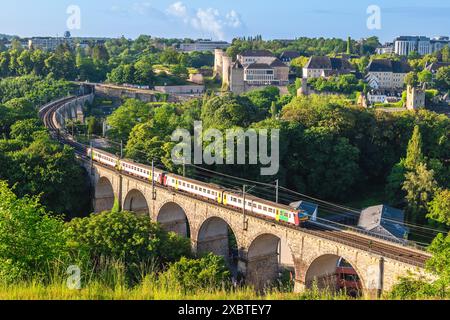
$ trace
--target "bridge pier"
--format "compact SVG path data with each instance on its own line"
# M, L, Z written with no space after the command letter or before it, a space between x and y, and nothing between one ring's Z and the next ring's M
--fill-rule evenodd
M172 232L177 234L182 237L188 238L189 236L188 231L186 226L187 224L187 220L185 219L180 219L178 220L174 220L166 222L159 222L163 229L168 232Z
M199 254L211 252L219 256L222 256L229 263L229 242L228 235L217 235L219 236L205 238L197 241L197 253Z
M278 278L280 269L279 268L279 255L275 253L276 254L270 254L263 256L259 256L250 258L247 262L246 271L246 282L252 285L257 291L261 291L269 286Z

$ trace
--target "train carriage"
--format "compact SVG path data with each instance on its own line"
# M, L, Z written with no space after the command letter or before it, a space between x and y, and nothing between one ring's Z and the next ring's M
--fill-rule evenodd
M92 158L93 160L108 166L117 168L120 164L120 159L116 156L106 152L95 149L88 149L88 156Z
M121 160L121 170L132 175L142 178L151 182L152 178L153 170L155 175L153 178L154 181L162 185L164 181L164 172L159 169L152 169L152 167L136 163L134 161L126 159L127 160Z
M219 187L212 184L203 183L192 179L171 174L166 174L166 181L165 185L180 191L182 191L214 201L217 201L220 205L223 201L222 195L224 190Z

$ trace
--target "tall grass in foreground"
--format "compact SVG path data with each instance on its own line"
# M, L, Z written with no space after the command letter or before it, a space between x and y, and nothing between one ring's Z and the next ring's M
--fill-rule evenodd
M69 289L65 272L61 265L57 264L52 268L50 279L44 280L39 279L31 281L25 281L18 283L0 283L0 300L267 300L315 300L350 299L345 295L321 291L316 287L311 290L300 294L283 292L283 289L267 289L264 294L257 294L253 288L247 287L234 287L227 283L206 285L202 284L197 287L190 285L189 289L173 277L173 273L165 271L156 271L153 265L142 266L139 278L132 281L127 276L123 263L117 261L103 261L101 269L87 271L82 274L80 290Z
M312 290L300 294L294 293L285 293L275 290L259 296L252 288L247 287L228 290L222 289L198 290L185 293L181 290L174 288L170 288L159 282L148 278L140 284L134 287L121 286L111 287L99 282L93 282L79 290L72 290L68 289L65 283L55 283L47 285L35 282L12 285L0 285L0 300L345 300L350 299L344 295L335 295L329 292L324 292Z

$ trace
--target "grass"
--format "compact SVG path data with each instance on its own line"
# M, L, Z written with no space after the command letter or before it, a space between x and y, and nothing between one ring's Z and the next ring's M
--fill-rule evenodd
M347 296L313 290L302 293L285 293L274 290L264 295L258 295L252 288L242 288L234 290L228 290L222 289L201 291L188 293L184 293L180 290L147 279L141 284L132 288L120 285L113 288L98 282L93 282L80 290L72 290L67 287L65 283L58 283L49 285L45 285L38 283L7 285L0 285L0 300L145 300L175 300L179 301L184 300L349 300Z

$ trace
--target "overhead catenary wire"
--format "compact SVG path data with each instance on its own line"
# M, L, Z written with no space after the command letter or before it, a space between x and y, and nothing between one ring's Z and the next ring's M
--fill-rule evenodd
M276 185L234 176L216 171L192 164L187 164L187 166L194 168L195 172L189 172L188 176L199 179L207 183L211 180L215 180L219 184L224 184L227 188L238 189L242 188L244 182L255 185L255 189L248 193L255 194L262 197L275 198L275 191ZM340 205L323 200L298 192L294 191L279 185L279 198L281 201L288 202L307 199L318 203L319 209L329 213L349 217L359 217L362 211L345 206ZM427 237L431 234L436 235L444 231L389 218L382 218L382 221L401 223L411 228L415 234L423 237ZM162 170L167 170L160 158L148 155L145 151L137 150L132 150L147 157L147 162L155 161L157 166ZM118 146L122 144L118 142L107 138L101 138ZM321 218L331 223L337 223L334 221L328 220ZM273 189L273 194L269 191Z

